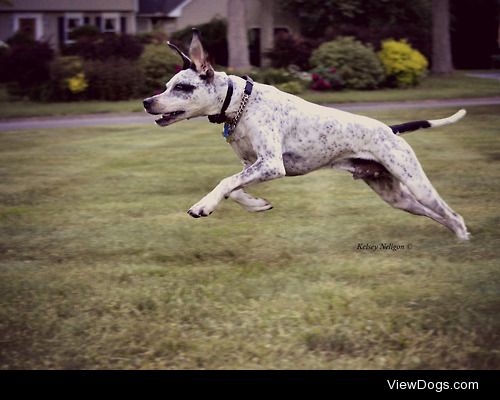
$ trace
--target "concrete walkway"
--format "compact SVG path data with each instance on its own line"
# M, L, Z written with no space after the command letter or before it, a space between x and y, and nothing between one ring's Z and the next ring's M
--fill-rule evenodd
M0 132L34 129L43 129L64 128L92 126L127 125L140 125L142 124L153 125L155 117L141 112L135 113L114 114L110 113L59 117L36 117L17 119L0 120ZM337 104L328 104L327 106L349 111L366 111L373 110L406 109L453 107L459 108L471 106L496 105L500 105L500 96L498 97L455 99L391 102L372 102Z
M467 76L480 78L489 79L500 80L500 72L479 72L475 73L470 73L466 74Z

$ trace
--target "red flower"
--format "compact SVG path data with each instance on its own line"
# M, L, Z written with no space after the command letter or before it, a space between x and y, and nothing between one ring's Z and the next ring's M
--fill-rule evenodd
M321 78L320 77L317 73L313 73L312 75L312 79L313 81L317 81Z
M331 83L323 79L317 79L319 80L315 81L311 87L314 90L328 90L332 89L332 87Z

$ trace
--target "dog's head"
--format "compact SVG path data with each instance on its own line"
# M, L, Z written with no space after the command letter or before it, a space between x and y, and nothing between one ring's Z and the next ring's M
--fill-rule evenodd
M166 90L162 93L148 98L143 101L145 111L151 114L162 116L155 122L160 126L166 126L182 120L194 117L215 114L220 101L217 97L217 88L225 85L225 79L221 76L226 74L216 73L208 61L206 53L203 48L198 30L193 29L193 35L189 51L189 57L173 44L167 43L171 48L179 53L183 61L183 69L174 76L166 85Z

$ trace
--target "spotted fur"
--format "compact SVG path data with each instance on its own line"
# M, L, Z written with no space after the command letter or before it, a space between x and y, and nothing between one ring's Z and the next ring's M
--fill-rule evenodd
M209 216L224 198L231 198L249 211L263 211L273 208L268 201L251 196L244 189L254 184L288 176L303 175L322 168L334 168L351 172L355 178L362 179L385 201L394 207L415 214L429 217L450 229L461 239L468 240L469 234L462 218L443 201L428 179L410 146L387 125L374 119L311 103L267 85L256 83L240 122L233 133L232 148L245 166L241 172L223 179L214 189L189 209L188 213L195 218ZM228 79L232 80L234 87L232 99L226 113L232 119L238 109L246 81L236 76L214 71L208 63L204 52L197 43L198 37L194 34L191 56L194 67L181 71L169 81L164 92L144 101L146 111L153 114L163 114L160 125L164 126L188 118L211 115L219 112L225 97ZM174 89L179 83L195 87L191 92L176 93ZM213 70L210 81L201 75Z

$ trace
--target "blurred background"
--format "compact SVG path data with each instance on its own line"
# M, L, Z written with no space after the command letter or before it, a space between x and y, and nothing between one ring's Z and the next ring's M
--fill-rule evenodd
M500 98L499 1L493 0L0 0L0 369L500 369L500 162ZM363 183L340 171L322 170L303 176L270 181L248 189L252 194L269 200L274 208L263 213L249 213L230 200L224 201L209 218L192 219L185 212L225 177L241 171L241 162L221 136L221 127L198 118L160 129L143 110L142 98L164 91L165 83L179 70L181 59L164 44L169 39L187 51L193 25L199 28L215 69L253 78L313 102L352 111L390 124L446 117L465 107L468 115L457 124L405 135L434 186L451 207L463 216L473 238L469 243L458 242L453 234L435 222L390 208Z
M425 76L429 66L434 73L449 73L454 69L489 69L500 65L499 34L499 6L496 0L459 1L403 0L368 1L350 0L327 1L273 0L118 0L77 2L69 0L40 1L28 0L1 0L0 5L0 79L11 98L27 98L44 101L93 100L121 100L143 96L163 89L163 84L177 71L179 60L166 47L164 42L168 39L185 48L189 42L192 25L199 28L213 63L223 69L252 72L259 82L281 85L282 89L297 94L309 89L321 91L415 86Z

